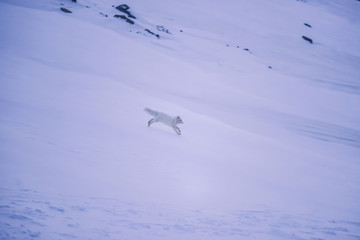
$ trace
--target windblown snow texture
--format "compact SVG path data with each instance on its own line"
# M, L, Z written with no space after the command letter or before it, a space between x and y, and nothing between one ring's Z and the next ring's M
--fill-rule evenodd
M167 0L118 2L111 0L90 1L50 0L24 1L20 0L0 0L0 239L296 239L360 239L360 170L359 166L360 146L360 44L360 2L355 0L309 1L286 0L220 1ZM178 137L169 126L158 124L147 127L149 115L143 110L146 106L183 119L182 134Z

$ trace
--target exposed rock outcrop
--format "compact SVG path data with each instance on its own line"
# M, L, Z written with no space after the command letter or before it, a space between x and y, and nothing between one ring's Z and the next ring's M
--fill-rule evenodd
M126 4L122 4L116 7L115 8L120 11L128 15L126 16L129 18L136 19L136 17L130 13L132 12L129 11L130 7Z

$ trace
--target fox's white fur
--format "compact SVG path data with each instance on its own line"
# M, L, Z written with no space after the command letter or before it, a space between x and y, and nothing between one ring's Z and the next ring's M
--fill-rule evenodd
M145 108L144 110L155 118L150 119L148 123L148 127L149 126L153 123L157 122L161 122L173 128L175 132L179 135L181 134L181 132L179 128L178 129L177 124L183 124L183 123L182 119L178 116L172 117L164 113L159 112L154 110L148 109L150 108Z

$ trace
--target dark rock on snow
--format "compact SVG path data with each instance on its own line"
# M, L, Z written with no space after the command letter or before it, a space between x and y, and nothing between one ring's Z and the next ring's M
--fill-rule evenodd
M124 15L114 15L115 18L127 19L128 18Z
M127 18L126 21L126 22L130 24L134 24L136 23L132 20Z
M121 11L126 11L130 9L130 8L127 4L123 4L116 7L116 8Z
M60 10L66 13L73 13L71 11L67 9L62 7L61 9L60 7Z
M123 5L120 5L116 7L115 8L120 11L126 14L127 14L128 18L131 18L136 19L136 17L129 12L131 11L127 11L131 8L127 5L125 4L121 4Z
M115 18L120 18L126 20L126 22L128 22L130 24L134 24L136 23L132 20L128 18L124 15L114 15Z
M245 48L242 50L249 52L251 55L252 53L252 52L249 48Z
M171 34L170 31L163 26L156 26L158 31L165 32L163 33Z
M302 38L312 44L313 44L313 40L311 38L304 36L302 36Z
M309 24L308 23L304 23L304 25L310 28L311 28L313 27Z
M161 35L157 34L154 33L148 29L145 29L145 31L155 36L156 36L159 40L160 36Z

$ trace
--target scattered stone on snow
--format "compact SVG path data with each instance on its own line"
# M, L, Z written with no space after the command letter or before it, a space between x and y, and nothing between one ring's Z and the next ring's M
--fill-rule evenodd
M128 18L124 15L114 15L115 18L119 18L123 19L130 24L134 24L136 23L132 20Z
M313 44L313 40L311 38L304 36L302 36L302 38L312 44Z
M122 4L116 7L116 8L121 11L126 11L130 9L130 7L126 4Z
M115 18L127 19L128 18L124 15L114 15Z
M130 24L134 24L136 23L132 20L127 18L126 21L126 22Z
M115 8L120 11L126 14L127 14L128 18L131 18L136 19L136 17L130 13L129 9L131 8L126 4L122 4L116 7Z
M249 48L245 48L242 50L249 52L251 55L252 53L252 52Z
M73 13L71 11L65 8L61 7L60 10L66 13Z
M158 31L164 32L168 34L171 34L168 29L167 29L163 26L156 26Z
M151 33L149 34L156 36L159 40L160 36L159 34L156 34L148 29L145 29L146 32Z

